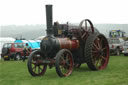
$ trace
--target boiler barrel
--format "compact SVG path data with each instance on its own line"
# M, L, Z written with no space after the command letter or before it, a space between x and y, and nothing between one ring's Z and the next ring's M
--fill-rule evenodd
M44 37L46 38L42 38L44 39L42 40L40 45L41 47L41 52L47 54L51 53L55 51L60 51L58 50L63 49L76 50L78 47L79 49L79 40L72 40L68 38L60 38L48 37Z
M59 42L60 49L67 49L74 50L78 48L79 48L79 40L71 40L68 38L57 38Z

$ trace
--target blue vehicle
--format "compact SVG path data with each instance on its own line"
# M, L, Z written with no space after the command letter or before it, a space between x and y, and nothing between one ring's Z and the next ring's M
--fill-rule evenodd
M16 40L15 43L24 43L24 44L28 43L28 44L32 49L33 50L40 49L40 42L42 41L38 40Z

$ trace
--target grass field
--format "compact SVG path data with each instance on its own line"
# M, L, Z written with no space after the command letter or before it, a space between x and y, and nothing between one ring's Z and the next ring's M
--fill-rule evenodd
M99 71L90 71L86 65L87 64L83 64L80 68L81 69L74 69L74 70L71 76L63 78L58 77L58 75L56 73L55 68L49 69L48 67L47 71L44 76L37 77L33 77L28 73L27 64L27 60L26 62L18 61L0 61L0 85L128 85L128 57L122 56L111 56L110 59L108 66L105 70Z

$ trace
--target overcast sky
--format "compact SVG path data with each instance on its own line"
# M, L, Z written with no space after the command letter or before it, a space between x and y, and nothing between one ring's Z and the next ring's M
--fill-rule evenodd
M57 21L65 23L68 21L71 23L78 23L82 20L86 18L90 19L93 23L98 24L104 23L108 24L128 24L128 0L0 0L0 25L9 25L14 24L18 25L31 24L44 24L46 23L45 10L45 5L48 4L52 4L53 6L53 21Z

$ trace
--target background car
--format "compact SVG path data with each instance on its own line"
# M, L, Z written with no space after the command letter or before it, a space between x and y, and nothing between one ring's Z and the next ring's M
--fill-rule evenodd
M109 42L110 54L115 54L119 56L122 51L124 42L125 41L121 38L109 38L108 41Z
M123 46L123 51L121 52L125 55L123 56L128 56L128 41L126 41Z
M24 56L23 51L24 47L24 43L5 43L3 46L2 50L2 54L1 55L4 60L10 60L11 59L18 60L22 59L22 56ZM28 53L27 51L27 56L31 53ZM32 51L30 48L30 52Z

